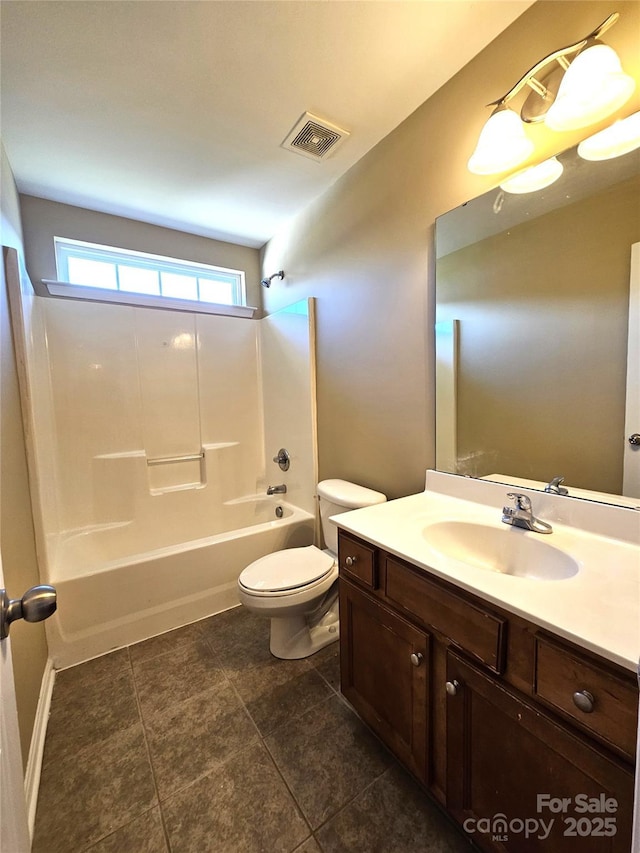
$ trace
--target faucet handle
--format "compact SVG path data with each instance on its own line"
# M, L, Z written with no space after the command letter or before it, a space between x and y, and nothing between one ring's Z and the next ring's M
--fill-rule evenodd
M290 468L290 455L288 451L284 448L280 448L277 455L273 457L273 462L277 463L281 469L281 470L286 471Z
M507 493L507 497L513 499L515 503L517 509L526 511L530 511L532 506L529 497L521 493L509 492L511 493Z
M562 476L557 476L552 479L547 485L544 490L544 491L548 493L552 493L560 495L568 495L568 489L562 486L565 478Z

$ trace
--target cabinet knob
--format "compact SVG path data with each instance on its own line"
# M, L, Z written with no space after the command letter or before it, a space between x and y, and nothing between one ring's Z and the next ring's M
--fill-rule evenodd
M573 701L578 709L585 713L593 713L595 701L593 695L589 692L585 690L574 692Z
M456 679L446 682L445 688L448 695L452 696L456 696L461 687L460 683Z
M418 667L422 663L423 659L423 654L419 652L417 653L412 653L410 656L410 660L413 666Z
M348 567L352 567L356 564L357 560L357 556L347 556L345 559L345 565Z

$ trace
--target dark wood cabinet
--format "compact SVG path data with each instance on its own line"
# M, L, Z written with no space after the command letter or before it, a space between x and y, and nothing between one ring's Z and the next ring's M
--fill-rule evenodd
M555 711L629 760L634 761L636 746L637 699L638 693L637 686L629 680L618 676L604 667L573 653L565 647L544 636L538 636L535 643L535 668L533 693L535 697ZM586 698L585 710L580 710L573 696L580 693Z
M519 853L579 851L583 853L630 853L633 798L633 771L586 739L570 731L537 707L454 653L448 652L447 674L451 692L447 698L447 808L483 849Z
M347 581L342 579L340 586L340 604L342 645L341 666L341 690L370 728L376 731L408 768L423 782L427 776L427 735L429 723L428 698L430 647L428 634L412 625Z
M633 674L546 631L350 534L340 533L341 676L343 693L363 719L462 826L480 850L515 853L630 853L638 692Z

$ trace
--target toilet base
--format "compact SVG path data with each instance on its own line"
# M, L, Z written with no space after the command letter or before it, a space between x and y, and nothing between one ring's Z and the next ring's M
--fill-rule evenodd
M338 602L336 594L336 599L326 613L314 623L310 623L309 619L303 614L281 617L272 617L270 625L270 651L275 657L288 660L301 659L309 656L339 639L339 625Z

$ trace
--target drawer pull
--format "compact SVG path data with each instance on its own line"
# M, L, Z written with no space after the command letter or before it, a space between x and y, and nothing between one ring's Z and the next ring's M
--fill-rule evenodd
M582 691L574 692L573 697L573 701L578 709L585 713L593 713L595 701L593 695L589 692L583 689Z
M357 556L347 556L345 559L345 563L346 567L352 567L356 564L357 560Z
M461 687L460 683L455 679L452 681L447 681L445 687L446 687L446 691L448 695L452 696L456 696Z
M417 653L412 653L410 656L410 660L413 666L416 667L420 666L423 660L423 654L419 652Z

